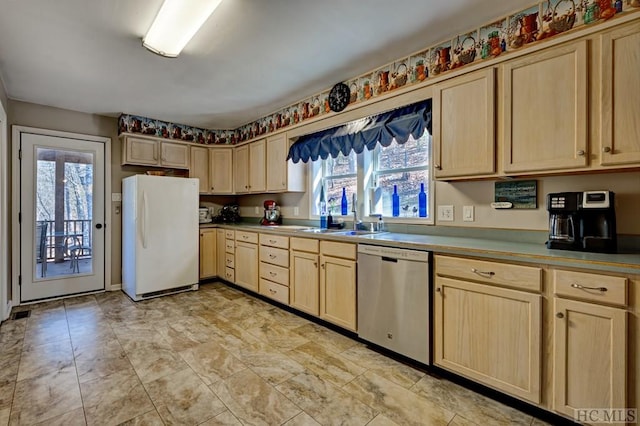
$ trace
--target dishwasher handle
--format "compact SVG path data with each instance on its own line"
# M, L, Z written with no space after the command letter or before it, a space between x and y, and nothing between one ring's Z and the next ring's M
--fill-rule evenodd
M390 257L385 256L381 256L381 260L386 262L390 262L397 263L398 261L398 259Z

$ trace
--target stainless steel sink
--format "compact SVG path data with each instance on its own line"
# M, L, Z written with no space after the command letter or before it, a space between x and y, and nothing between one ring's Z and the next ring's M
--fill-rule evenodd
M380 234L385 233L380 231L358 230L340 230L342 231L334 232L335 235L354 236L369 235L376 234Z
M335 234L336 233L343 232L342 230L338 229L333 229L313 228L309 228L307 229L303 229L299 230L302 232L313 233L319 233L317 234L324 233L331 233Z

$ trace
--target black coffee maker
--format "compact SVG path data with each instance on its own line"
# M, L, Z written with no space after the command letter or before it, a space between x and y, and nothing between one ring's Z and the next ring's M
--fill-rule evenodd
M585 192L575 192L553 193L547 195L547 209L549 213L549 238L546 244L549 249L560 249L607 253L615 253L617 249L616 222L615 211L615 194L610 191L587 191Z

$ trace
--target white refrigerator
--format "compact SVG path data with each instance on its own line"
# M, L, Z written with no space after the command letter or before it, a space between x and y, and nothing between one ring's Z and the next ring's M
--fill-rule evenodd
M123 291L136 301L179 291L197 290L199 277L199 219L198 215L199 199L199 179L141 175L136 175L123 179L122 210L122 283Z

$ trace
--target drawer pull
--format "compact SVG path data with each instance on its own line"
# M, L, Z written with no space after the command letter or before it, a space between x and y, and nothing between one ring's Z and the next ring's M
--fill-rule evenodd
M277 256L273 254L269 254L269 258L271 259L275 259Z
M246 235L243 235L242 238L246 240L246 239L250 238Z
M269 291L271 294L275 294L278 292L272 289L269 289Z
M277 273L271 271L269 272L270 276L274 277L277 276Z
M272 244L274 244L278 241L272 239L267 240Z
M577 289L590 290L596 290L601 292L605 292L609 290L605 287L590 287L581 285L576 283L572 283L571 286L572 287Z
M487 277L490 278L494 276L495 274L495 272L491 271L482 271L475 268L473 268L470 270L474 273L483 277Z
M564 318L564 314L562 312L558 312L556 315L557 318L562 319Z

